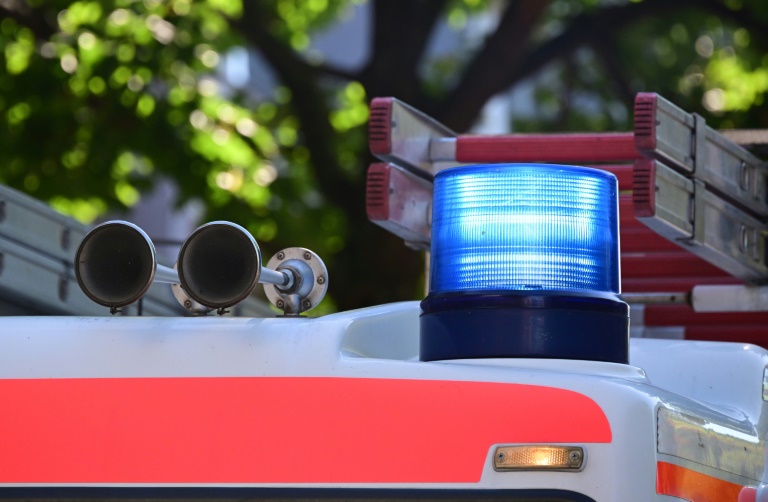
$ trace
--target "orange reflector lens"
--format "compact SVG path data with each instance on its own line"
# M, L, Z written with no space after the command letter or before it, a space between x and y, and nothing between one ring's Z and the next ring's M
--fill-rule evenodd
M496 470L581 470L584 460L584 448L573 446L552 446L524 445L522 446L515 446L497 447L494 456L494 466Z

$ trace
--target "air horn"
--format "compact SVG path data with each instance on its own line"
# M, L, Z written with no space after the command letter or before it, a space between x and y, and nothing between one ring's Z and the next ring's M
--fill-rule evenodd
M153 243L143 230L134 224L122 221L110 221L97 226L86 235L76 253L75 270L78 283L86 295L95 302L110 308L111 314L140 299L154 282L171 283L176 298L185 309L194 314L206 313L215 309L220 314L248 297L258 282L270 285L267 295L271 302L289 316L299 315L317 305L327 290L327 271L321 259L314 252L301 248L290 248L276 253L276 270L262 266L262 256L256 241L244 228L233 223L221 221L208 223L196 229L182 245L175 270L158 264Z
M110 221L97 226L88 233L78 248L75 258L75 273L78 283L85 294L94 302L110 308L110 312L115 313L119 308L135 302L145 294L153 281L171 283L178 282L178 276L174 270L157 264L155 248L151 240L141 228L128 222L118 221Z

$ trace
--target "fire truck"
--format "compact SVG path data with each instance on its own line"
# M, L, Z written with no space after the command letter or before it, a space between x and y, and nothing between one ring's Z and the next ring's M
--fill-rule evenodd
M9 189L0 188L0 286L5 314L0 325L0 498L10 499L413 500L617 501L768 502L766 463L768 424L768 314L766 234L768 172L763 131L719 132L657 95L643 92L635 100L634 130L628 133L461 136L393 97L371 102L370 148L380 160L367 170L368 219L401 237L412 249L429 251L429 292L423 301L388 304L314 318L304 315L321 301L332 281L320 255L301 247L283 249L265 262L256 241L238 224L212 221L196 229L183 244L174 267L160 266L152 240L135 224L113 220L89 229ZM267 314L250 293L261 283L275 311Z

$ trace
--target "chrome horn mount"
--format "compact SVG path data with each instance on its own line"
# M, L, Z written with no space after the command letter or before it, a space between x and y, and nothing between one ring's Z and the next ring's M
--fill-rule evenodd
M298 316L303 312L309 311L320 303L328 290L328 274L326 266L317 254L305 248L293 247L278 252L268 262L267 267L293 276L293 282L287 285L265 284L264 287L267 298L274 306L283 311L285 316Z
M215 309L221 316L231 307L248 297L258 282L265 284L267 299L287 316L298 316L318 305L327 292L327 269L318 255L304 248L288 248L277 253L264 268L262 261L261 252L255 240L245 229L233 223L221 221L212 222L198 227L182 245L177 264L173 269L158 265L152 240L136 225L120 221L111 221L95 227L82 241L76 255L75 269L78 282L85 294L95 302L108 307L113 315L122 307L141 299L154 281L170 283L175 297L185 310L194 315L203 315Z

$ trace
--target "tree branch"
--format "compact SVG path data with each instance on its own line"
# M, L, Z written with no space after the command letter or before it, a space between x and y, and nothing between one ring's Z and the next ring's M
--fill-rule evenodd
M341 68L325 63L314 65L310 65L315 68L316 73L325 75L337 78L341 80L350 81L359 79L359 73L355 72L351 72Z
M336 143L335 134L328 120L330 111L326 102L326 98L318 82L321 74L318 68L309 64L291 48L271 35L269 31L270 13L263 9L260 2L243 2L243 15L240 19L232 20L232 25L251 43L260 50L262 54L278 75L281 82L291 89L292 93L291 107L300 121L302 135L310 153L317 181L324 195L339 204L348 203L350 187L346 177L338 175L341 171L334 149Z
M512 67L523 58L532 32L539 19L549 5L549 1L529 0L521 0L508 2L497 28L486 40L483 46L464 69L462 78L447 96L442 107L432 112L439 117L450 127L465 130L478 114L484 104L495 94L500 92L498 82L502 79L507 80ZM465 114L470 110L474 111L470 116ZM469 117L462 120L462 116Z
M270 14L264 11L259 1L243 2L244 15L242 20L233 21L233 25L255 46L260 49L283 83L291 88L293 96L291 106L300 122L304 143L311 152L311 160L319 188L329 201L344 212L350 233L354 235L328 265L334 290L340 292L335 298L339 309L348 309L395 300L414 299L414 279L423 273L422 261L419 255L407 249L400 240L388 234L367 221L365 210L365 191L362 179L351 179L344 175L336 157L337 136L328 121L329 108L321 86L321 71L310 65L285 44L269 34ZM385 266L396 262L397 268Z
M463 131L470 127L487 100L525 78L532 75L553 61L593 40L596 33L604 32L604 37L625 28L641 19L691 7L700 7L701 2L697 0L647 0L639 3L603 8L595 12L584 13L576 17L561 34L541 44L521 57L512 50L515 40L513 36L500 34L500 40L494 42L492 47L483 49L489 53L478 57L464 80L454 90L441 108L432 114L454 130Z
M56 26L51 24L45 14L44 8L34 8L23 0L0 0L0 21L7 18L13 19L19 24L25 26L31 30L37 39L42 40L48 40L58 31Z
M446 0L411 0L407 1L375 0L373 4L375 18L374 23L371 59L359 76L361 82L372 96L387 94L396 95L401 99L411 102L418 102L421 88L418 78L418 65L423 57L435 26L446 4Z
M597 33L590 44L598 59L601 65L612 82L614 87L622 102L628 103L632 103L634 99L634 94L621 66L616 49L615 39L612 33L608 34L604 33Z
M702 0L696 4L706 10L707 10L721 18L730 20L748 30L753 38L759 36L764 42L766 39L766 29L765 22L760 20L765 17L758 15L745 7L738 10L734 10L718 0Z

